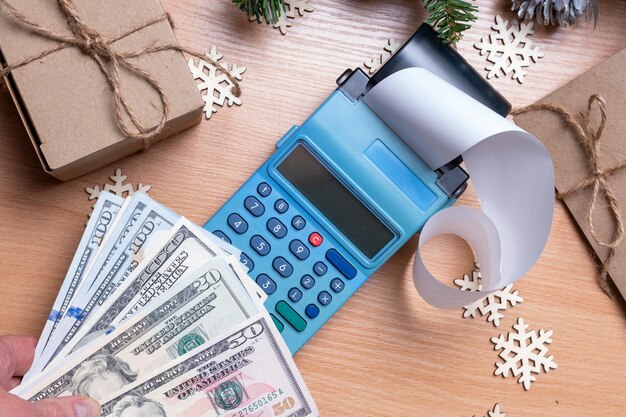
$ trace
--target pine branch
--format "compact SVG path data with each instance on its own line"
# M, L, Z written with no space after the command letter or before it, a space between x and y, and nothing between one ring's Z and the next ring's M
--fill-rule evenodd
M478 10L476 6L465 0L424 0L426 9L429 15L427 22L436 29L440 38L446 43L454 44L460 40L462 32L470 28L472 22L476 21L477 17L475 15Z
M232 3L241 10L245 12L250 17L254 17L259 21L264 21L267 23L274 23L278 21L283 12L285 7L284 0L232 0Z

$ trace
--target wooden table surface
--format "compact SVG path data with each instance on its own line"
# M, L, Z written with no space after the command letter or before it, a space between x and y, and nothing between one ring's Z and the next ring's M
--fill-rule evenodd
M411 239L330 321L295 357L323 416L482 416L498 402L508 417L545 416L613 416L626 414L626 399L623 389L626 378L626 322L624 302L609 299L595 284L596 267L578 228L562 204L557 202L552 232L545 251L536 266L516 285L525 302L507 311L498 329L483 318L462 319L462 309L440 310L427 305L415 292L410 274L417 238ZM227 60L248 67L243 80L243 107L223 108L211 119L149 150L65 184L43 173L8 93L0 93L0 264L3 275L0 286L0 334L39 334L78 243L91 205L84 188L105 182L118 166L134 181L153 185L151 196L202 225L273 151L275 142L295 123L300 123L328 96L338 75L381 51L388 38L406 39L426 17L419 1L335 0L310 0L316 11L294 21L286 36L271 28L250 23L225 0L163 0L164 6L175 18L180 43L202 50L216 44ZM546 56L529 69L525 85L506 78L492 82L516 107L532 103L626 46L626 1L600 0L600 17L597 28L585 21L573 28L538 28L534 37ZM510 330L519 316L535 327L554 330L551 349L559 369L540 375L528 393L513 379L493 375L498 357L489 338ZM428 246L428 264L441 277L454 278L472 270L471 251L456 239L439 239ZM479 0L479 19L457 48L478 69L486 64L472 45L488 33L496 13L512 19L508 0L492 1ZM471 188L458 203L478 206Z

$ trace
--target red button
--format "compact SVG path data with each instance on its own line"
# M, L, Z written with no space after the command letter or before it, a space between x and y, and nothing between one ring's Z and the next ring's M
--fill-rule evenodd
M318 233L316 232L312 232L314 233L311 233L308 240L312 246L316 247L322 244L323 240L322 236Z

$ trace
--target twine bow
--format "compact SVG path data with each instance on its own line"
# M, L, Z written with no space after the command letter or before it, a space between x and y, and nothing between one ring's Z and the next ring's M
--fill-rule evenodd
M626 160L606 167L602 166L600 159L600 140L606 121L606 104L603 98L598 94L594 94L589 97L586 114L580 113L580 121L564 108L553 104L535 104L512 111L511 115L517 115L537 110L548 110L556 113L563 117L565 121L576 133L582 144L591 169L591 175L567 191L561 192L556 196L561 199L592 186L592 195L587 214L587 220L591 236L597 245L610 249L607 259L603 262L598 280L601 287L608 296L614 297L608 281L608 269L615 255L615 249L622 241L625 231L620 207L614 192L606 180L610 175L626 166ZM601 191L607 203L611 214L615 222L615 227L612 239L605 241L601 240L598 236L593 223L594 213ZM596 127L592 119L592 111L595 105L600 112L600 124Z
M183 52L206 61L216 67L220 68L214 60L202 53L194 51L176 44L153 45L135 52L116 52L111 45L115 42L147 27L166 20L174 27L171 17L166 13L138 25L115 37L106 37L82 22L79 14L75 8L72 0L56 0L74 36L68 36L53 32L31 20L17 9L7 0L0 0L7 13L31 32L40 36L57 42L56 45L35 55L13 64L0 67L0 77L5 77L14 70L66 48L77 47L87 56L95 61L113 93L117 123L121 131L129 138L142 141L146 150L150 144L149 139L162 131L167 120L169 109L167 98L161 86L155 78L131 61L134 58L144 55L169 50ZM158 94L160 102L160 121L155 127L148 129L143 126L136 113L131 107L124 95L120 85L119 72L122 66L138 77L146 81ZM233 94L238 97L241 92L238 82L228 71L224 71L233 86ZM129 126L123 115L127 114L133 126Z

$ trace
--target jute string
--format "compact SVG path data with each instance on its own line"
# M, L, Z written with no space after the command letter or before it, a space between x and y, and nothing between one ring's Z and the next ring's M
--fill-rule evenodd
M613 298L613 291L610 286L608 271L615 254L616 247L621 243L625 232L621 210L614 192L607 182L607 178L615 172L626 167L626 160L606 167L602 166L600 158L600 140L606 121L606 104L603 98L599 94L594 94L589 97L586 113L581 113L579 120L563 107L553 104L535 104L511 111L513 116L533 111L546 110L556 113L564 119L568 126L572 128L580 140L589 163L591 172L589 177L581 181L569 190L558 193L557 197L561 199L592 186L592 194L587 213L587 221L592 238L597 245L610 249L607 258L601 265L601 270L598 278L599 284L606 294ZM594 226L594 214L601 192L603 194L615 223L612 240L607 241L600 239ZM600 111L600 121L597 127L594 125L592 113L595 106Z
M73 37L54 32L33 21L17 9L7 0L0 0L5 12L20 23L31 32L47 39L57 42L53 47L20 61L0 68L0 77L5 77L14 70L66 48L73 47L79 48L83 53L93 59L104 76L113 94L117 124L126 137L143 142L144 150L150 146L150 138L162 131L167 120L169 109L168 101L164 91L159 83L154 77L131 61L137 57L169 50L179 51L204 60L217 68L221 68L214 60L204 54L176 44L155 44L134 52L119 52L113 49L111 44L147 27L166 20L174 27L170 15L166 13L146 21L114 37L106 37L82 22L79 13L75 8L72 0L57 0L60 9L65 16ZM160 104L159 112L160 120L155 127L148 129L143 126L136 113L129 104L122 91L119 76L120 67L124 67L136 76L146 81L159 96ZM238 82L226 69L224 72L233 85L233 94L239 98L241 92ZM124 114L130 119L132 126L127 124Z

